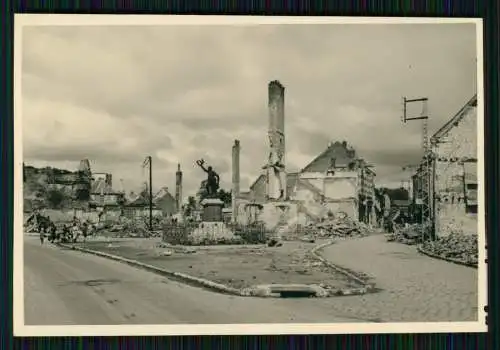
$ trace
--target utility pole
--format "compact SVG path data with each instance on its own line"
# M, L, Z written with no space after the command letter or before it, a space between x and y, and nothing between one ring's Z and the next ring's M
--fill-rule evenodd
M149 186L148 184L149 190L149 225L151 232L153 229L153 219L152 221L153 215L153 202L152 181L152 158L151 156L147 156L144 161L143 164L143 168L147 166L148 166L149 172Z
M417 196L416 201L421 200L421 209L422 239L424 239L425 227L426 222L430 224L431 230L434 230L433 219L434 221L433 209L434 205L433 200L434 196L433 189L433 172L431 158L431 154L429 146L428 133L428 117L427 106L428 98L424 97L422 98L408 99L403 96L403 111L402 122L406 124L409 121L413 121L422 120L422 142L423 158L422 167L417 168L417 175L420 179L420 184L417 189ZM414 117L407 117L407 105L410 103L417 103L415 102L422 103L422 111L420 116Z
M152 209L153 205L153 201L152 182L152 158L153 157L149 156L149 222L150 230L153 231L153 221L152 223L153 214Z

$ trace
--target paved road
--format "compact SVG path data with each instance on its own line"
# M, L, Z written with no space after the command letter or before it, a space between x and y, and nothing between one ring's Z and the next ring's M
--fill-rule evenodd
M345 299L344 307L349 309L359 317L378 317L384 320L399 321L433 321L437 322L456 321L477 321L478 315L478 275L477 270L424 256L418 253L415 247L396 243L387 242L383 235L376 235L358 239L342 241L325 249L321 254L328 260L350 269L365 273L375 278L376 285L384 290L378 293L352 299Z
M355 270L364 272L376 277L377 286L382 289L379 293L367 295L320 299L264 299L227 296L185 285L120 263L74 251L61 249L50 245L41 246L37 237L25 236L25 324L30 325L78 325L87 324L100 325L127 324L174 324L269 323L390 322L418 322L477 321L477 270L448 263L419 255L412 246L385 242L384 236L375 236L354 240L348 240L326 248L323 253L329 260Z
M24 246L25 325L72 325L161 324L189 324L260 323L369 322L369 319L360 318L348 309L329 307L332 299L262 299L227 296L188 286L124 264L70 250L64 250L48 244L41 246L38 237L25 235ZM338 301L333 301L337 305L343 305Z

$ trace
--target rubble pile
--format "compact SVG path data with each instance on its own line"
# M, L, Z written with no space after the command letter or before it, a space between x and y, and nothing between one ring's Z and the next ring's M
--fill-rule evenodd
M161 221L157 220L153 220L153 231L150 230L149 226L149 222L147 222L141 218L139 219L131 219L123 218L117 223L109 224L104 226L101 230L106 230L110 232L116 233L120 236L135 237L142 237L161 236Z
M320 222L309 225L306 228L307 236L326 237L354 237L365 236L369 234L370 228L366 224L352 220L344 213L340 213L335 216L331 216L325 219Z
M427 241L431 234L431 229L429 224L408 224L404 226L396 226L393 233L386 234L387 241L392 242L396 242L405 244L409 245L413 245Z
M422 248L424 251L444 258L456 260L468 264L477 265L478 261L478 241L476 235L467 235L460 232L454 232L447 236L434 241L423 242Z
M222 222L202 222L197 227L190 231L187 237L186 241L186 245L212 245L235 244L239 244L243 242L242 237L235 235L233 231Z

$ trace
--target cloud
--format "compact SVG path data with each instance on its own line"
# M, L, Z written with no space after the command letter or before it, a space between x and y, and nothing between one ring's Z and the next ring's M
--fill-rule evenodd
M194 163L202 157L220 173L223 187L229 189L231 178L231 148L235 138L241 141L241 161L242 191L259 175L267 155L267 82L278 78L285 86L287 166L291 171L302 168L326 147L329 141L346 140L376 168L378 181L400 181L402 166L416 162L420 156L421 124L401 122L401 97L429 97L430 131L437 130L475 93L476 59L475 27L471 24L407 24L403 25L271 25L249 26L66 26L24 27L22 60L23 144L25 162L76 168L80 159L89 157L95 170L112 172L129 189L136 189L147 179L140 166L145 156L152 155L155 187L174 187L177 164L181 164L184 174L184 196L194 194L205 175Z

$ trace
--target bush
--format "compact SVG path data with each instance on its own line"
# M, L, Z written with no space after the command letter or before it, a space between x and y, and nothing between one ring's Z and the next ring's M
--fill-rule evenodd
M56 209L60 209L63 205L67 198L65 194L61 191L56 189L51 189L47 191L46 196L46 201L50 208Z

